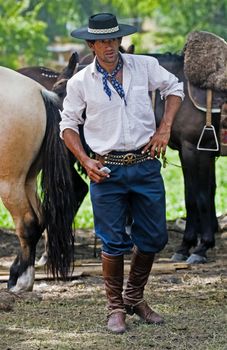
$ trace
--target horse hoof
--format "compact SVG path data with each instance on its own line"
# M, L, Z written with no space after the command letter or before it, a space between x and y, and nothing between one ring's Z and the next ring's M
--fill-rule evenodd
M197 254L191 254L189 258L186 261L187 263L192 264L198 264L205 263L207 262L207 258L203 256L201 256Z
M175 230L182 232L186 231L185 230L186 224L186 220L184 220L179 218L177 219L176 220L174 226Z
M45 266L47 263L48 258L47 255L43 254L45 255L42 255L41 257L36 264L38 266Z
M174 254L171 258L170 260L173 262L177 262L186 261L188 258L189 257L180 253L174 253Z
M227 231L223 232L221 235L221 239L226 240L227 240Z

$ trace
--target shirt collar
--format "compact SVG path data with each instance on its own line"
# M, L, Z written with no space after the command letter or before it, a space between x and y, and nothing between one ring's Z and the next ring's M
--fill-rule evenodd
M132 63L130 59L131 55L129 54L121 54L122 59L124 64L124 66L129 67L133 66L132 65Z
M96 75L98 75L98 72L96 66L96 55L91 64L91 72L93 77Z

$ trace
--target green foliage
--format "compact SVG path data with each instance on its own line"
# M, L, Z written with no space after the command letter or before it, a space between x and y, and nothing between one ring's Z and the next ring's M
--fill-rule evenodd
M181 51L183 49L188 33L197 30L203 30L212 32L226 39L227 39L227 28L226 24L227 10L227 0L172 0L173 1L165 0L126 0L100 0L106 4L112 4L114 11L119 17L132 18L139 18L143 19L146 17L154 23L156 27L152 32L147 40L155 43L158 52L168 51L173 52ZM143 40L143 35L137 36L139 37L134 36L133 39L136 45L136 51L141 52L142 46L139 41Z
M145 52L150 49L150 42L154 43L156 47L155 51L169 51L173 52L182 50L189 32L196 30L204 30L212 32L226 39L227 35L226 17L227 17L227 0L172 0L171 2L166 0L88 0L84 1L80 0L22 0L18 1L12 0L0 0L0 64L14 68L25 65L44 64L46 59L50 56L46 48L49 41L53 41L58 37L61 41L70 40L70 31L75 28L87 24L87 20L90 15L99 12L113 12L118 16L119 22L123 22L137 25L139 30L142 21L147 17L154 24L156 29L152 29L149 33L143 34L139 33L131 37L136 47L136 52Z
M75 218L75 227L78 228L86 229L87 228L93 228L94 224L93 219L93 215L92 208L90 200L90 195L88 194L84 200Z
M4 206L0 198L0 227L3 227L8 229L13 228L15 227L11 216L10 216L8 212Z
M57 35L58 38L60 36L67 37L68 41L70 39L69 32L75 28L83 25L87 25L88 17L97 12L103 12L108 9L103 6L102 2L95 0L88 0L84 1L78 0L64 0L64 2L61 0L43 0L43 5L39 17L43 21L48 24L46 32L47 36L53 41ZM32 0L31 3L40 3L36 0ZM111 5L107 6L112 9ZM59 15L55 16L57 12Z
M154 8L154 1L141 0L140 2L143 9L143 13L150 17L151 10L153 13L153 18L156 24L157 28L154 34L155 42L159 47L159 51L167 51L174 52L182 50L188 33L196 30L200 30L212 32L226 39L227 39L227 28L226 24L227 10L227 0L189 0L191 1L183 0L172 0L171 2L166 0L159 0Z
M34 7L32 11L28 10L29 4L28 0L17 1L11 0L0 0L0 65L16 68L22 63L27 64L34 62L34 57L42 58L46 53L47 38L45 35L46 24L43 22L36 19L42 5L42 1Z
M113 12L119 16L121 17L136 18L139 16L143 17L149 13L151 15L153 10L155 9L158 4L158 0L139 0L141 1L135 0L126 0L128 1L122 0L101 0L102 3L113 7L114 11Z

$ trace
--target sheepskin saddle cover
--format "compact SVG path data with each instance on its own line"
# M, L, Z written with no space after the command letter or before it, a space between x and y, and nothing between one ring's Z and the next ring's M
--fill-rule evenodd
M215 34L203 31L196 31L190 33L187 39L184 49L184 71L186 76L190 83L191 83L202 88L220 91L227 91L227 42Z

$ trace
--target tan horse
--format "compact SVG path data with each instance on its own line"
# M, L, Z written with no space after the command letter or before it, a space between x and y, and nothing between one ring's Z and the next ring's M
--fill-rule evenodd
M72 258L74 238L72 232L72 223L77 202L75 187L72 182L73 171L69 161L69 155L59 136L59 123L60 117L58 107L58 99L57 95L45 89L38 83L10 69L0 67L0 147L1 151L0 174L0 196L5 206L12 215L21 247L21 250L11 267L8 287L13 291L31 290L34 282L34 268L36 245L44 229L47 228L48 238L48 268L56 276L67 276ZM36 177L42 167L42 205L37 195Z

